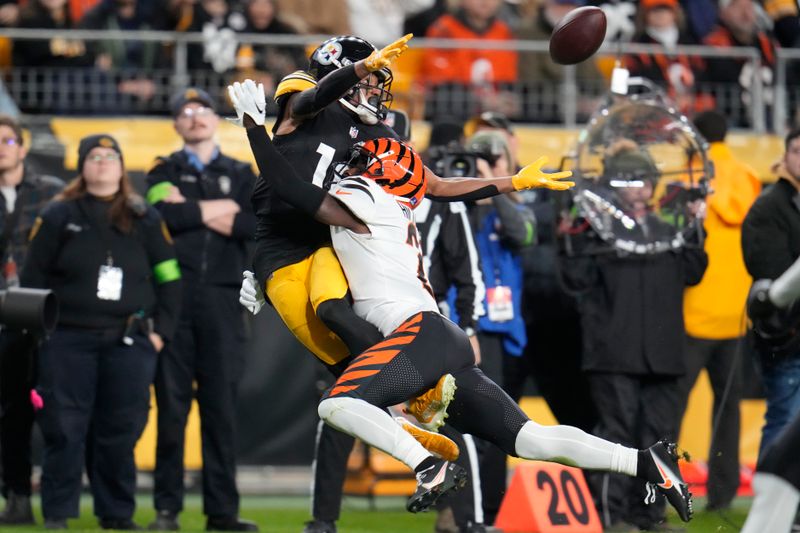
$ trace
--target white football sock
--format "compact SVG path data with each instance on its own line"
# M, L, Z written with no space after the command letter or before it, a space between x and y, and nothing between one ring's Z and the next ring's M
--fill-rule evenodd
M360 439L367 444L385 452L414 469L425 459L432 456L422 445L407 432L385 411L363 400L349 397L334 397L323 400L318 407L319 416L328 424L350 435Z
M515 448L518 456L526 459L550 461L586 469L603 470L636 476L637 466L638 450L622 446L591 435L575 427L561 425L555 426L544 426L529 420L521 429L516 437Z
M758 472L753 477L752 484L755 496L746 521L740 533L763 533L767 532L784 533L790 532L800 501L800 493L797 488L785 480L773 474Z

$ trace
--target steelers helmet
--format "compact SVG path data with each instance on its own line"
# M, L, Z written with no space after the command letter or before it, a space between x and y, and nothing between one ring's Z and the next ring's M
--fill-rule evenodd
M344 96L339 100L343 105L358 116L366 124L375 124L384 119L393 99L391 92L392 74L388 67L375 72L357 84ZM334 71L369 57L376 48L369 42L357 36L337 36L327 40L314 50L310 57L307 72L319 80Z

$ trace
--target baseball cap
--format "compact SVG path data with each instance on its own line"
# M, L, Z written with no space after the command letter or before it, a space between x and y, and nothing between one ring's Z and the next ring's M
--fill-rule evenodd
M171 112L173 117L177 117L181 112L183 108L186 104L194 102L199 103L206 107L210 108L216 112L216 105L213 98L208 93L202 89L194 87L190 87L183 90L173 96L170 105Z

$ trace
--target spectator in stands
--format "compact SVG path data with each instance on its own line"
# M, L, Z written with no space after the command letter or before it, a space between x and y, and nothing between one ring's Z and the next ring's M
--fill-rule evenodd
M436 20L447 12L448 0L434 0L433 5L430 7L406 18L403 28L402 34L412 33L416 36L422 36L426 35L429 28Z
M754 74L759 76L767 91L772 91L771 86L775 80L775 43L771 34L758 27L756 9L753 0L719 0L718 26L704 39L704 44L722 48L747 47L758 51L761 58L760 70L756 73L754 64L746 59L730 58L715 58L707 60L706 78L715 85L710 88L714 91L718 106L725 115L735 118L737 124L747 124L747 113L742 112L750 105L753 97L751 93ZM723 100L725 93L730 94L730 100Z
M237 72L236 79L252 79L259 83L263 83L267 94L274 92L276 82L285 76L305 66L306 59L304 48L296 46L273 46L242 44L238 49L236 62ZM247 0L245 4L245 12L246 24L243 31L247 33L255 33L279 35L296 34L295 29L281 20L276 9L275 0Z
M0 455L2 467L2 492L7 504L0 515L0 524L32 524L34 520L31 510L31 438L34 416L30 395L35 379L33 375L35 353L39 340L33 332L4 328L0 334ZM28 236L41 209L62 189L64 184L60 179L38 173L24 162L27 152L23 142L22 129L16 121L6 116L0 116L0 220L3 229L0 235L0 260L3 266L0 281L3 288L19 286L18 268L23 265L28 249Z
M391 0L379 2L372 0L347 0L349 14L350 26L352 33L380 48L404 36L403 28L404 22L407 17L415 15L433 6L435 0Z
M83 41L69 40L58 37L47 40L34 40L18 41L14 43L13 54L13 64L17 66L42 67L65 67L88 66L93 62L91 56L87 55ZM67 9L67 0L30 0L21 11L19 21L19 27L24 28L55 29L69 29L75 27Z
M347 0L328 0L324 2L317 0L276 0L279 11L286 20L301 33L313 34L346 35L351 34L347 4Z
M60 314L56 330L40 349L38 391L45 403L38 416L45 442L41 483L42 511L47 529L67 529L67 518L78 517L84 461L94 499L94 510L102 529L131 530L140 528L132 520L135 508L136 470L133 449L145 426L150 406L150 391L159 352L174 333L180 302L180 273L171 239L157 211L135 194L126 173L118 143L109 135L92 135L81 139L78 151L78 175L41 214L31 232L30 250L21 278L22 286L52 289L59 299Z
M663 86L669 95L678 105L682 112L697 110L694 100L696 82L700 81L704 68L703 60L696 56L669 56L660 53L654 54L641 53L626 56L625 64L632 76L641 76ZM677 46L697 44L696 40L685 30L684 16L677 0L642 0L639 5L637 16L637 33L632 42L648 44L657 44L663 46L666 51L673 51ZM700 101L701 108L707 107L712 103Z
M208 518L207 530L258 531L254 523L239 519L239 495L236 485L235 411L236 391L243 359L243 317L238 301L238 290L247 261L246 246L255 234L255 216L249 199L256 179L250 165L222 154L214 138L219 122L215 102L202 90L191 88L174 95L172 106L175 128L185 144L182 149L159 159L148 175L148 199L162 214L175 239L178 258L184 278L184 303L174 341L160 357L155 381L158 421L154 499L157 516L151 527L158 530L178 530L178 515L183 509L184 444L186 423L193 397L197 398L200 413L203 463L203 509Z
M690 35L694 38L696 42L702 42L706 35L712 31L716 22L717 16L717 0L680 0L682 8L686 16L687 30Z
M431 49L423 56L422 79L430 86L431 92L426 112L432 116L446 114L456 117L473 114L477 107L504 112L508 115L516 115L518 105L510 89L516 83L518 74L518 53L513 50L490 50L463 47L455 49ZM496 17L501 5L501 0L463 0L459 8L440 17L429 29L426 38L471 39L493 41L511 41L513 37L510 27Z
M747 270L754 280L779 278L800 256L800 212L797 207L800 197L800 130L793 130L785 138L785 151L778 181L765 190L752 206L745 218L742 228L742 250ZM760 458L768 446L775 441L784 427L800 410L800 343L796 332L797 314L796 310L772 325L773 331L756 331L754 337L756 348L761 366L767 406L759 453Z
M678 381L686 369L683 353L683 292L685 287L698 284L708 263L705 252L697 246L685 246L678 250L642 255L633 255L612 251L582 219L569 218L558 229L571 234L572 253L563 257L562 276L568 288L579 293L578 303L581 316L584 348L582 364L590 385L590 391L599 416L596 434L630 445L662 438L674 439L680 404ZM603 180L620 182L618 191L628 215L644 227L634 228L639 232L657 233L664 223L655 215L650 204L660 172L649 153L630 142L609 148L604 160ZM645 505L645 485L611 474L598 473L589 478L604 527L616 531L652 530L665 520L663 500ZM628 180L633 182L629 185L621 185Z
M17 25L20 8L18 0L2 0L0 3L0 26L12 27Z
M116 85L118 93L134 95L140 100L150 100L156 91L155 83L150 77L154 68L165 65L162 46L157 42L129 40L123 41L114 39L89 43L89 48L95 59L95 65L103 71L115 70L122 78ZM140 31L154 29L135 0L105 0L83 15L79 25L83 29L126 31ZM112 80L116 82L116 75L112 75Z
M553 62L548 53L544 52L521 52L519 62L519 78L523 85L522 92L527 96L524 100L523 115L527 119L538 122L554 122L561 121L561 114L559 109L561 85L564 80L564 67ZM586 0L546 0L541 4L532 17L527 17L514 36L519 39L542 41L548 41L555 26L565 15L574 9L586 5ZM599 94L605 91L605 83L594 61L591 59L577 64L575 74L578 90L584 91L590 95ZM578 100L580 114L587 117L594 110L595 104L593 99L586 98ZM556 95L549 107L545 107L545 99L548 94ZM528 102L535 102L535 107L527 107Z
M680 379L683 409L701 368L707 370L714 393L714 431L709 453L708 482L708 509L722 509L729 507L739 485L739 446L740 418L739 405L742 395L742 377L739 370L740 360L746 349L744 345L745 321L744 308L751 281L745 268L741 247L741 225L749 209L761 190L761 184L754 170L737 159L725 142L727 131L726 118L715 110L699 114L694 120L696 127L710 144L708 155L714 166L713 191L707 198L707 208L705 249L709 258L709 265L700 284L687 288L684 294L684 320L687 333L685 351L688 372Z
M800 17L798 11L798 3L794 0L780 0L764 2L764 8L767 14L773 22L773 32L779 44L783 47L796 47L800 46Z

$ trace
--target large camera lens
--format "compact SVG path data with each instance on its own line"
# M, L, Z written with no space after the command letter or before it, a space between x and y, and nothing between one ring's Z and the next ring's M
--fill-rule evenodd
M20 330L24 329L33 330L49 333L55 328L58 316L58 308L55 294L49 290L22 288L12 288L0 291L0 324L6 327Z

